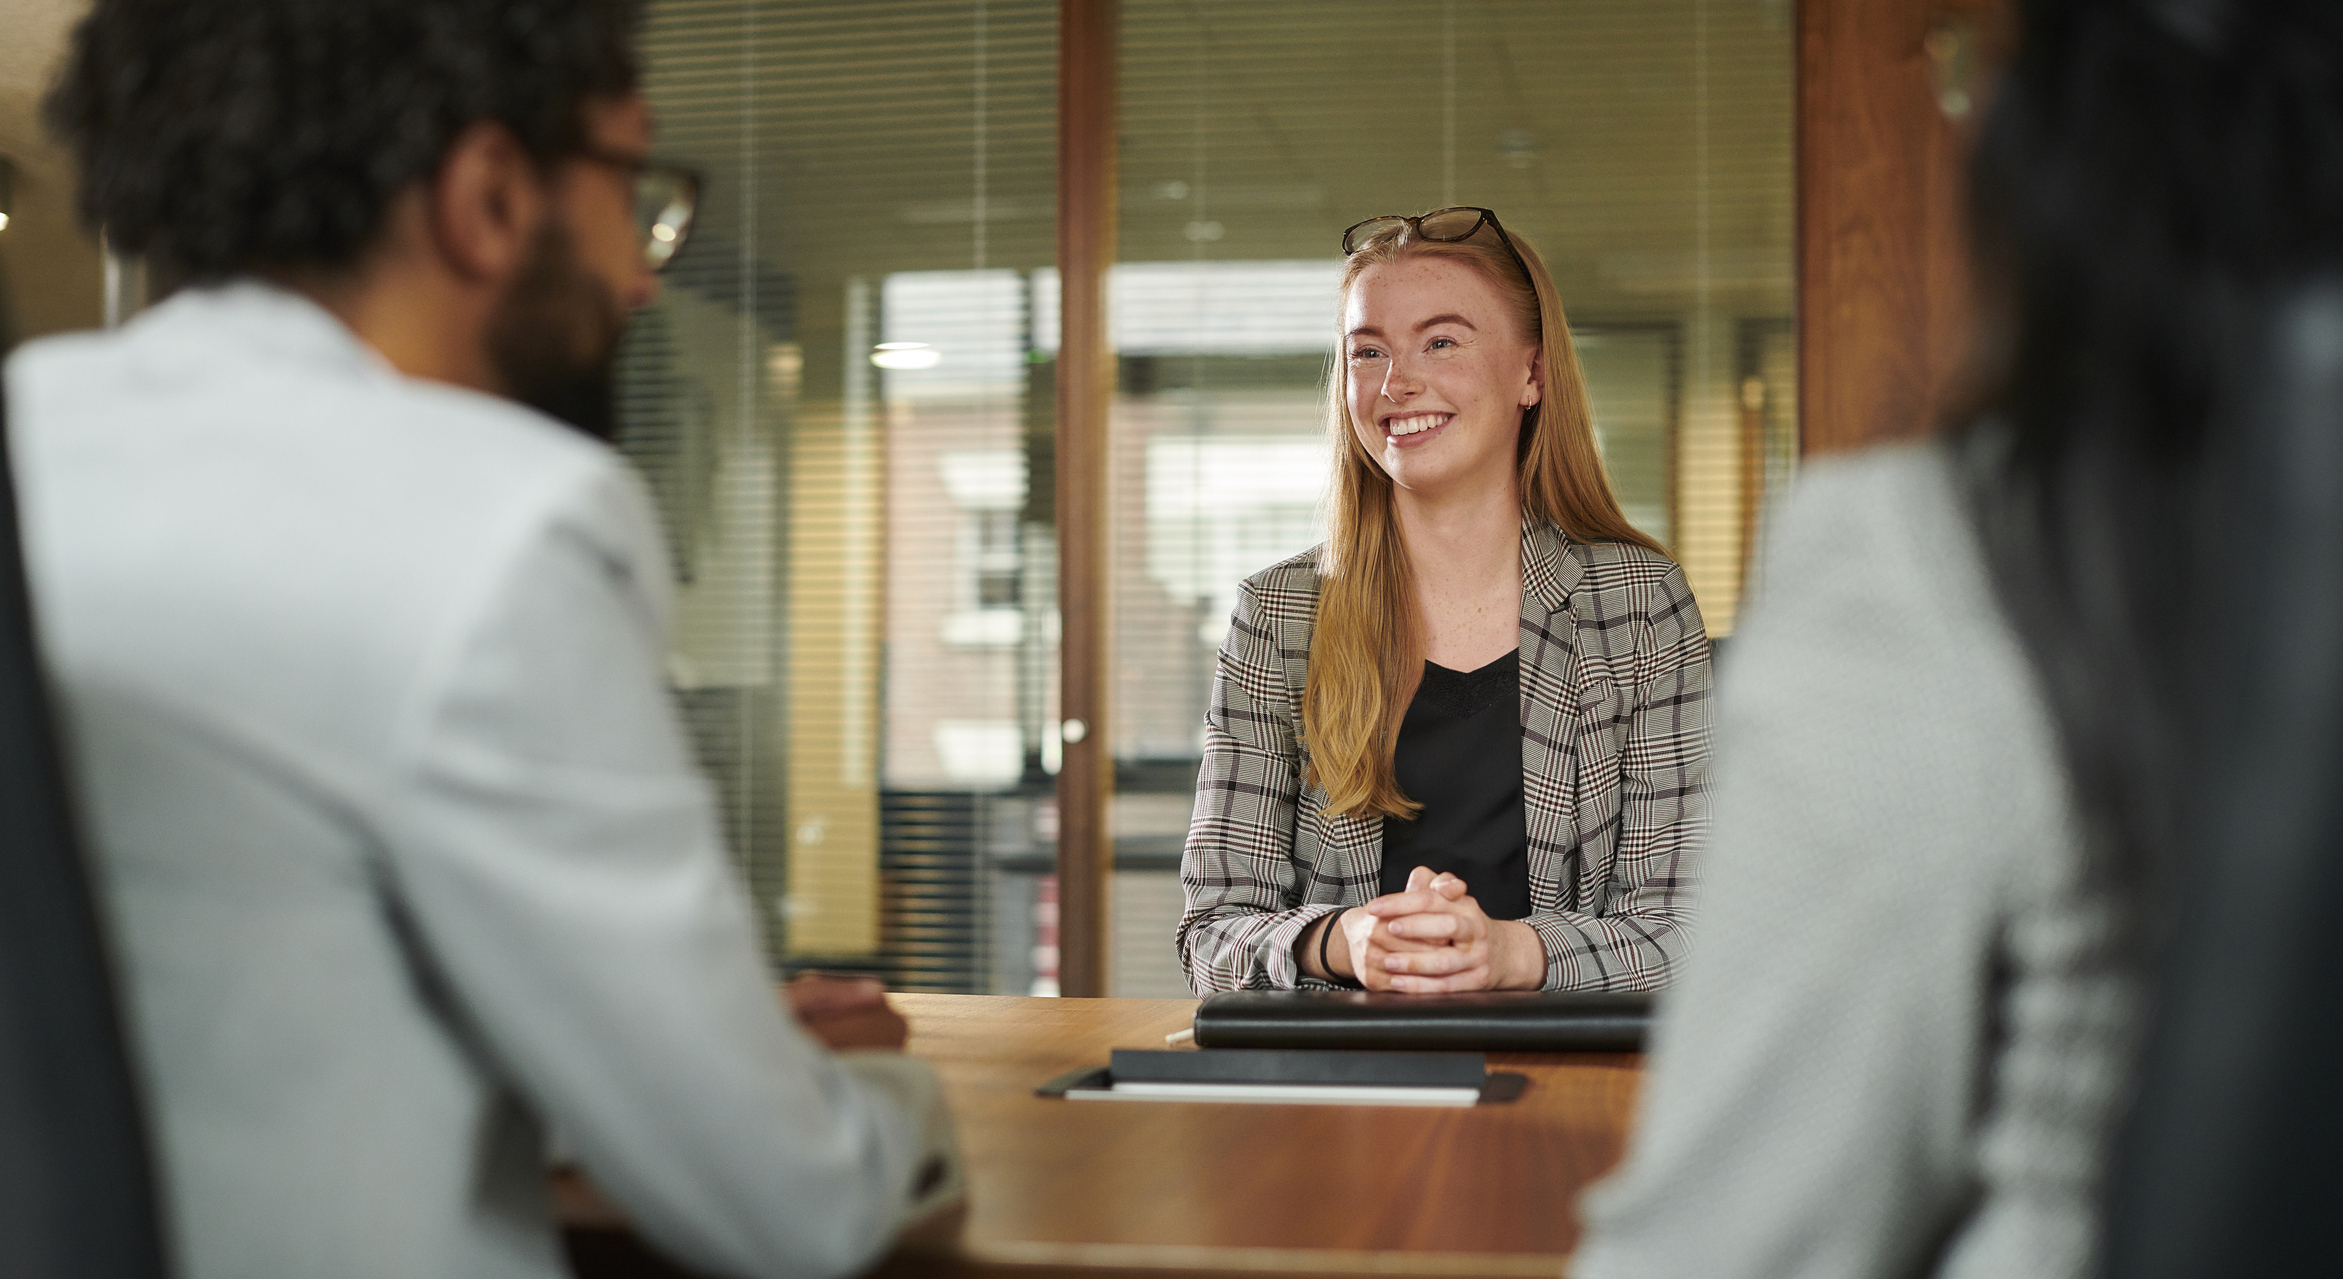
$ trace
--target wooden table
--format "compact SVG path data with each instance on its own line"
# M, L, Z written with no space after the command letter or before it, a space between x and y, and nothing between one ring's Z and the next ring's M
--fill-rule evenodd
M1558 1276L1578 1235L1573 1202L1621 1156L1639 1079L1639 1057L1491 1054L1492 1065L1530 1076L1530 1087L1516 1103L1462 1109L1071 1101L1036 1098L1034 1087L1065 1070L1104 1064L1113 1047L1162 1047L1167 1033L1188 1027L1195 1001L903 995L892 997L913 1028L909 1051L937 1067L955 1111L969 1179L969 1206L952 1230L922 1232L901 1249L882 1275L1227 1274L1231 1273Z
M1066 1070L1104 1064L1111 1047L1162 1048L1165 1034L1188 1027L1195 1001L894 995L912 1030L909 1051L936 1066L955 1112L969 1186L968 1204L917 1230L876 1273L881 1276L1211 1276L1275 1274L1422 1276L1559 1276L1578 1235L1574 1200L1622 1154L1642 1064L1636 1056L1491 1054L1491 1066L1527 1074L1531 1086L1515 1103L1461 1109L1079 1101L1037 1098L1033 1089ZM619 1273L580 1258L580 1274Z

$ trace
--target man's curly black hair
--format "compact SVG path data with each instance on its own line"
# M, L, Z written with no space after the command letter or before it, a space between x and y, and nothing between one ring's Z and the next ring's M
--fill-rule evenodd
M352 265L376 239L395 193L434 174L458 133L480 120L501 121L541 163L577 153L585 144L582 107L587 99L631 92L640 78L634 46L640 0L100 0L75 32L68 64L45 106L46 122L76 152L81 168L79 214L119 252L144 256L180 279L201 283L260 269L331 270Z

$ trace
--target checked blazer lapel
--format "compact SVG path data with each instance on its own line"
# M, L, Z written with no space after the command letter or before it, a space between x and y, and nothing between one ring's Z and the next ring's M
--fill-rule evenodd
M1549 524L1524 521L1521 550L1523 573L1520 631L1522 774L1532 906L1535 910L1578 909L1582 868L1571 864L1579 855L1580 842L1576 828L1576 744L1581 716L1573 675L1577 635L1569 599L1585 571L1566 536Z

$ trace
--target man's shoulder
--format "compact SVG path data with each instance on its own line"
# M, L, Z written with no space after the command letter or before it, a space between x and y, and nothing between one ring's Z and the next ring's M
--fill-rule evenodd
M72 331L28 339L7 356L5 368L11 386L23 386L33 381L72 376L104 362L120 345L120 339L104 331Z
M483 585L550 540L611 566L663 599L665 559L648 493L614 450L534 410L487 394L400 375L323 315L222 306L147 316L119 330L34 343L9 364L12 444L28 521L58 554L125 564L175 563L184 577L212 574L247 594L330 582L367 583L371 612L440 615L422 601L482 597ZM255 546L273 546L268 574L255 576L247 562ZM198 319L243 331L206 334Z
M504 398L397 373L341 331L328 331L321 314L252 316L253 307L198 300L172 314L151 314L121 329L47 337L28 343L8 361L7 379L16 432L35 450L93 465L134 464L140 451L239 459L322 496L395 486L412 493L419 479L429 477L430 508L442 517L459 514L469 498L504 508L528 494L594 482L622 469L612 450L538 411Z
M605 451L574 430L512 400L400 374L315 302L254 280L185 290L119 328L46 337L25 344L7 363L11 396L38 418L65 412L91 425L126 418L197 433L226 419L246 428L297 430L305 441L426 450L456 444L488 461L507 453L534 467L563 456L584 463Z
M417 448L461 450L477 466L503 468L499 479L510 481L534 479L558 482L611 473L622 467L617 454L606 445L534 409L509 400L453 386L414 379L398 379L370 405L388 427L415 435Z
M321 451L324 466L381 466L382 476L318 477L349 492L358 507L381 514L412 530L425 522L446 526L430 543L490 575L531 546L553 537L593 557L663 580L650 566L664 562L648 492L615 450L531 408L485 394L417 379L388 378L368 389L332 389L311 406L338 418L348 444ZM295 431L312 424L311 420L288 423Z

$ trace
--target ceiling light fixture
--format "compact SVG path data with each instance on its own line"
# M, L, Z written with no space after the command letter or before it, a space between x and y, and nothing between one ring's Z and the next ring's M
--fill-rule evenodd
M915 370L931 368L940 363L941 353L924 342L886 342L877 345L870 357L871 364L884 369L899 370Z

